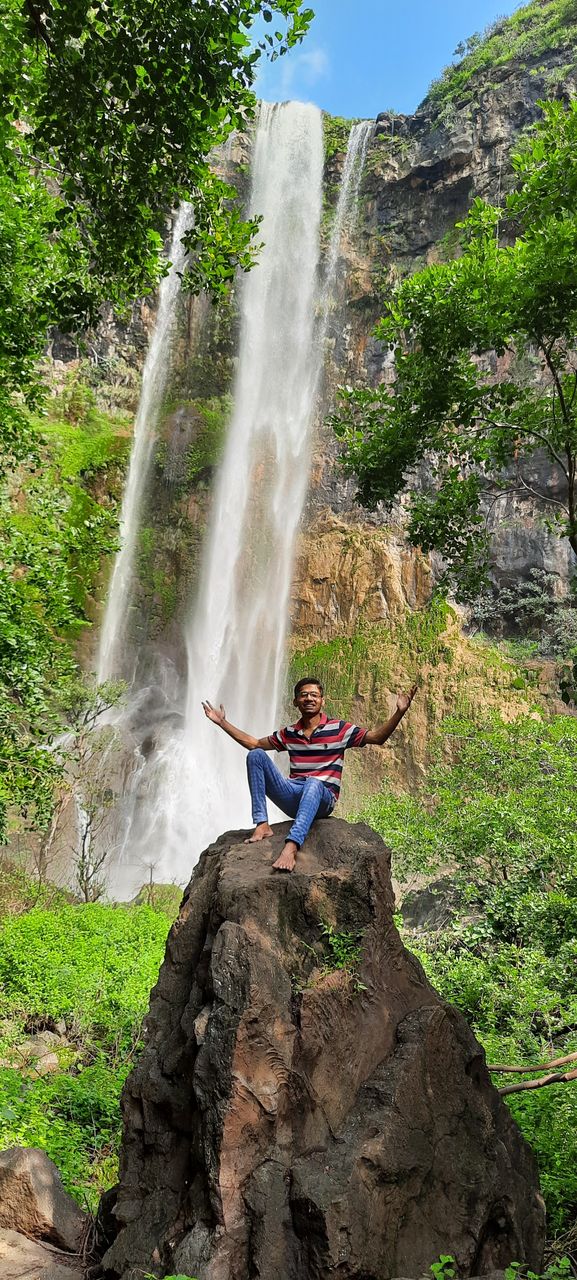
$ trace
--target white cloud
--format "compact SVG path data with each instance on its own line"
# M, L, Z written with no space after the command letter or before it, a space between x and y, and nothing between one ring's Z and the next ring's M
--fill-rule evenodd
M280 91L285 97L289 97L295 85L310 88L329 73L330 64L328 55L324 49L319 47L315 49L309 49L285 55L284 63L280 80Z

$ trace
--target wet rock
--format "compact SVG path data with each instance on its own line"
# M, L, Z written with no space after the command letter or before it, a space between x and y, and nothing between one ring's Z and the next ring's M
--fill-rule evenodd
M489 1078L482 1049L460 1015L433 992L416 960L404 949L394 925L388 851L371 829L332 818L313 827L293 875L274 874L271 867L290 825L282 823L264 845L244 845L241 833L228 833L202 854L172 932L146 1024L146 1047L123 1092L124 1132L116 1213L119 1235L102 1260L106 1276L134 1280L144 1272L189 1274L207 1280L247 1280L251 1276L292 1280L352 1280L421 1275L442 1252L456 1256L458 1276L484 1275L518 1259L540 1271L544 1218L534 1159ZM321 922L328 923L350 956L347 968L339 968Z
M33 1148L12 1148L0 1153L0 1227L19 1232L35 1240L46 1241L74 1254L80 1249L89 1219L64 1189L59 1172L54 1164L43 1151Z

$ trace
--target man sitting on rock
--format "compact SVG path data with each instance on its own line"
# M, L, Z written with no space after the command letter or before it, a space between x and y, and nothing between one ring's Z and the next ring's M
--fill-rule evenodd
M247 766L255 829L248 842L258 842L272 835L266 804L267 796L285 813L294 819L281 854L273 865L275 870L293 872L298 853L315 819L330 816L339 796L345 750L370 744L381 745L389 738L411 704L417 688L414 684L408 694L398 693L395 713L387 721L369 731L348 722L328 718L324 712L323 685L314 677L304 677L294 687L294 706L300 711L300 718L294 725L285 727L264 738L257 739L227 722L223 705L217 710L207 701L202 703L205 715L248 751ZM290 778L284 776L265 753L272 750L289 752Z

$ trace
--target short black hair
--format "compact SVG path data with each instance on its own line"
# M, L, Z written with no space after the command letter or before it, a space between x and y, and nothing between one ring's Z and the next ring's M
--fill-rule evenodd
M312 684L318 687L322 697L324 694L324 688L322 682L317 677L311 676L309 677L304 677L299 680L294 687L294 698L296 699L302 688L307 685Z

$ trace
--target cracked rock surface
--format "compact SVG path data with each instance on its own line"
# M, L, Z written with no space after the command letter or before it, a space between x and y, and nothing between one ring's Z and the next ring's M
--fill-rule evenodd
M489 1078L482 1049L461 1015L434 993L417 961L404 948L394 925L388 849L370 828L333 818L315 824L291 876L270 870L290 824L276 826L274 837L260 844L244 845L244 833L227 833L205 851L195 869L171 933L146 1025L146 1046L125 1087L123 1148L116 1211L117 1235L102 1261L107 1277L178 1274L208 1280L372 1280L420 1276L442 1252L455 1255L459 1276L486 1275L517 1259L540 1271L545 1220L534 1158ZM335 967L322 922L360 942L360 957L353 975Z

